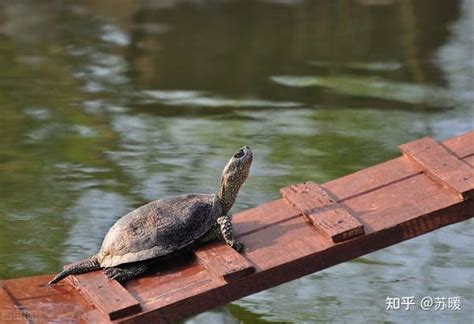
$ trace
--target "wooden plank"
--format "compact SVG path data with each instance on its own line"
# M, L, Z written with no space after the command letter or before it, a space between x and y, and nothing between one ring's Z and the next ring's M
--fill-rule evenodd
M466 200L452 190L447 190L434 181L407 157L401 157L329 182L323 185L325 191L351 213L365 227L365 235L336 244L327 238L324 233L301 217L301 210L297 210L282 199L272 201L234 215L234 228L247 248L243 257L256 268L256 273L229 282L209 271L203 263L190 256L160 262L153 273L130 282L125 285L129 293L141 302L142 311L119 319L120 322L140 323L155 322L172 322L245 296L394 244L441 227L471 218L474 214L474 199ZM109 320L108 315L96 308L66 280L51 288L43 285L52 277L48 276L14 279L2 282L21 309L38 315L38 322L54 321L59 322L104 322ZM444 142L446 149L464 160L466 164L474 165L474 146L469 133Z
M137 319L144 323L155 320L158 315L172 321L195 314L253 293L264 290L294 279L397 243L404 240L423 234L443 226L469 218L469 211L474 213L474 199L442 210L430 210L423 208L416 210L408 210L405 214L406 220L396 226L387 226L379 231L337 244L331 244L329 240L320 238L314 239L314 232L309 225L305 224L298 218L294 218L285 223L281 223L248 236L248 246L252 252L248 259L257 262L261 269L251 276L245 277L240 280L217 286L212 281L207 288L203 285L192 288L176 295L174 300L168 300L165 305L156 299L146 303L146 308ZM137 317L128 317L125 323L135 323ZM380 216L388 211L380 211ZM272 244L266 244L267 238ZM159 290L155 285L154 289ZM467 211L464 206L468 207Z
M210 289L216 288L226 284L226 282L222 277L218 277L208 270L194 258L192 262L178 267L171 267L167 269L160 269L158 275L154 276L147 276L127 283L127 289L135 295L140 297L143 311L150 309L150 305L159 308L166 306L179 300L183 296L187 296L195 294L200 294ZM181 257L177 259L169 263L180 263Z
M465 159L466 157L474 155L474 130L465 133L448 139L443 141L443 145L447 148L460 159Z
M32 299L43 296L47 295L60 294L65 294L69 293L75 289L69 285L65 285L61 283L55 286L48 286L47 283L46 276L33 276L35 277L23 278L18 278L14 280L6 280L3 284L7 289L15 298L15 299L20 301L26 299ZM49 278L52 279L53 275L49 275Z
M90 303L78 290L74 289L72 293L45 295L34 298L21 300L21 306L26 312L31 322L38 323L106 323L110 321L110 317ZM63 286L67 286L74 288L67 281L63 281Z
M280 190L284 198L297 209L301 211L310 221L313 224L323 231L325 234L335 242L341 242L363 234L364 234L364 226L354 217L344 207L329 196L322 187L312 182L305 182L305 183L288 186Z
M430 179L427 175L422 173L404 181L396 183L392 185L373 192L369 195L356 197L346 202L349 208L353 209L358 213L360 221L365 224L366 234L383 230L386 228L395 227L410 220L413 215L428 215L433 211L450 209L448 208L463 202L462 198L458 195L449 190L442 188L435 182Z
M385 187L390 186L404 180L414 177L422 172L419 167L407 159L397 158L367 168L337 179L332 180L324 184L324 190L329 193L340 202L344 202L358 196L363 196L373 191L380 191ZM245 212L234 215L233 217L243 221L233 224L239 238L252 232L257 231L272 224L281 222L288 218L297 217L293 207L279 199L273 201L267 202L252 209L256 212L251 214ZM471 131L449 139L442 143L455 154L463 158L474 154L474 131ZM474 162L470 162L470 157L463 160L474 167ZM274 209L270 215L266 213L267 208Z
M0 322L17 323L28 323L27 319L11 297L5 288L2 283L0 286L0 303L1 307L0 316Z
M246 258L229 246L220 242L218 243L208 244L199 248L195 252L195 254L200 263L204 265L207 269L215 274L215 275L223 277L227 281L231 281L239 279L255 272L255 268Z
M426 137L403 145L399 147L405 156L417 164L434 180L440 184L453 190L461 195L465 200L474 197L474 169L464 162L457 158L439 143L430 138Z
M243 237L260 230L273 224L279 223L291 218L300 217L302 212L295 209L295 208L287 203L282 198L264 203L252 209L252 213L244 212L238 213L233 215L233 219L238 219L237 223L233 221L233 225L236 236L239 240ZM272 210L272 213L268 213L268 210Z
M342 202L353 197L366 194L372 191L381 189L392 184L414 176L422 171L418 166L407 159L396 158L364 169L346 176L332 180L324 184L324 189L338 198L338 201ZM474 154L474 131L471 131L449 139L442 143L445 147L458 157L464 159Z
M15 298L26 317L30 322L39 323L59 322L72 323L84 322L91 323L102 323L108 321L109 317L96 308L79 293L79 291L66 280L62 281L55 285L50 286L46 284L53 278L53 275L36 276L23 278L19 278L3 281L3 285L10 294Z
M126 289L115 280L107 278L102 271L95 271L79 275L74 275L67 278L83 293L83 294L90 302L109 316L110 320L114 320L122 317L136 313L141 311L141 305Z
M385 187L421 172L413 163L404 163L399 157L382 163L356 172L340 178L332 180L324 184L325 191L332 193L339 201L344 201L355 196L363 195L375 190Z
M470 166L474 168L474 155L471 156L466 158L463 161L470 165Z

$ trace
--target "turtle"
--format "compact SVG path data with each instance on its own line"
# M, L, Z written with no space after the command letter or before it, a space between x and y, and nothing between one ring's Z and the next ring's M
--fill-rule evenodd
M236 151L225 167L222 173L219 192L211 194L193 194L170 197L153 201L130 212L119 219L108 231L99 250L95 255L64 267L63 271L56 275L47 285L52 285L72 274L79 274L102 269L107 277L117 280L121 284L147 273L155 262L192 250L197 246L218 239L222 239L230 246L238 252L243 250L244 244L235 239L232 224L232 216L228 214L235 201L240 188L248 177L253 157L253 153L247 145Z

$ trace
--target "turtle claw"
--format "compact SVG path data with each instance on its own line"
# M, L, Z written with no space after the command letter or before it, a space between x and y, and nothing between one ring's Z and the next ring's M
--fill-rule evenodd
M236 241L231 245L232 248L238 252L242 252L244 249L244 244L240 242Z
M121 282L122 277L125 275L121 269L112 267L110 268L106 268L104 271L105 274L108 278L117 280L117 281Z
M122 284L128 281L136 278L141 275L145 273L149 270L149 266L145 263L139 263L137 264L131 264L118 267L114 267L106 268L104 270L105 275L109 278L117 281Z

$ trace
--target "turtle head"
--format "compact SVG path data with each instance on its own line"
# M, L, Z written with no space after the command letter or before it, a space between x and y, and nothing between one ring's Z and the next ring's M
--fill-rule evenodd
M218 195L222 205L224 215L228 212L234 203L240 188L248 176L253 157L250 147L245 146L236 151L225 167L222 174L220 190Z

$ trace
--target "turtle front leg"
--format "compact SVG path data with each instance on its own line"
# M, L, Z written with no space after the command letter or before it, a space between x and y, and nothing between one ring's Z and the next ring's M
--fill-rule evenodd
M199 239L199 243L200 245L205 244L209 242L221 239L222 237L220 229L220 225L216 222L211 228L204 236Z
M244 247L244 244L240 242L235 239L234 234L233 227L231 221L232 216L226 215L222 216L217 219L217 224L218 224L221 236L227 244L237 251L239 252L243 251Z

